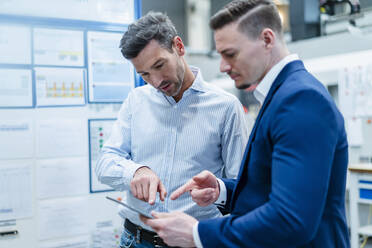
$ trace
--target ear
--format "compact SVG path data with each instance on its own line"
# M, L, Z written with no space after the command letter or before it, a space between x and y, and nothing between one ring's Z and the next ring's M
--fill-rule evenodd
M274 46L276 39L276 35L274 31L269 28L266 28L262 30L260 37L261 39L264 43L265 48L270 49L272 49Z
M179 56L183 56L185 53L185 48L182 40L179 36L175 36L173 40L173 45L176 51Z

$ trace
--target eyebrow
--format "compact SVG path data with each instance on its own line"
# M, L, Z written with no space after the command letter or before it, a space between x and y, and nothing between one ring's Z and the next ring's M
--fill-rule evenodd
M224 54L235 51L231 48L227 48L219 52L221 55Z
M165 59L161 58L159 59L150 67L151 69L155 67L160 63L164 61L164 60ZM141 74L146 73L148 72L144 71L137 71L137 73Z
M162 58L159 59L150 67L153 68L157 66L165 60Z

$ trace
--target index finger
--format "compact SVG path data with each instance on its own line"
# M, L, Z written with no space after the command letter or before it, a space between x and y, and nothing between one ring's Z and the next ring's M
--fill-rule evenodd
M177 189L171 194L170 199L173 200L177 199L179 197L186 192L190 191L195 185L195 183L192 178L191 180L190 180L182 186Z
M149 194L148 203L152 205L156 202L155 201L158 185L156 182L152 181L153 182L150 182L149 188L149 192L148 192Z
M165 198L167 194L167 192L165 188L165 187L161 181L160 181L158 189L160 198L160 200L164 202Z

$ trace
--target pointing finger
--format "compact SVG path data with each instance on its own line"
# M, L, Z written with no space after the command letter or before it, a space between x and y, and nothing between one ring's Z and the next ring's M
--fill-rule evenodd
M165 187L161 181L160 181L158 186L159 190L159 194L161 202L162 201L164 201L167 194L166 188Z
M189 191L195 186L195 183L192 179L190 180L185 184L177 189L171 194L170 199L173 200L177 199L179 197L183 194Z
M157 190L157 186L158 186L156 182L150 182L149 189L149 196L148 203L152 205L156 202L155 201Z
M203 171L197 175L193 177L193 179L196 183L200 183L206 180L210 176L210 172L205 170Z

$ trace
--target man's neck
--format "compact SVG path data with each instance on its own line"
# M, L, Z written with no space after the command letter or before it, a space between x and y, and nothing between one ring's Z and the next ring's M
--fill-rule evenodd
M290 54L288 50L286 45L281 42L278 42L276 47L277 48L273 50L273 62L271 67L275 66L278 63L283 59Z
M184 63L185 67L185 73L182 87L179 94L177 96L173 96L173 97L176 102L180 101L182 97L184 92L192 85L195 79L195 75L194 74L190 68L187 64L188 63Z

